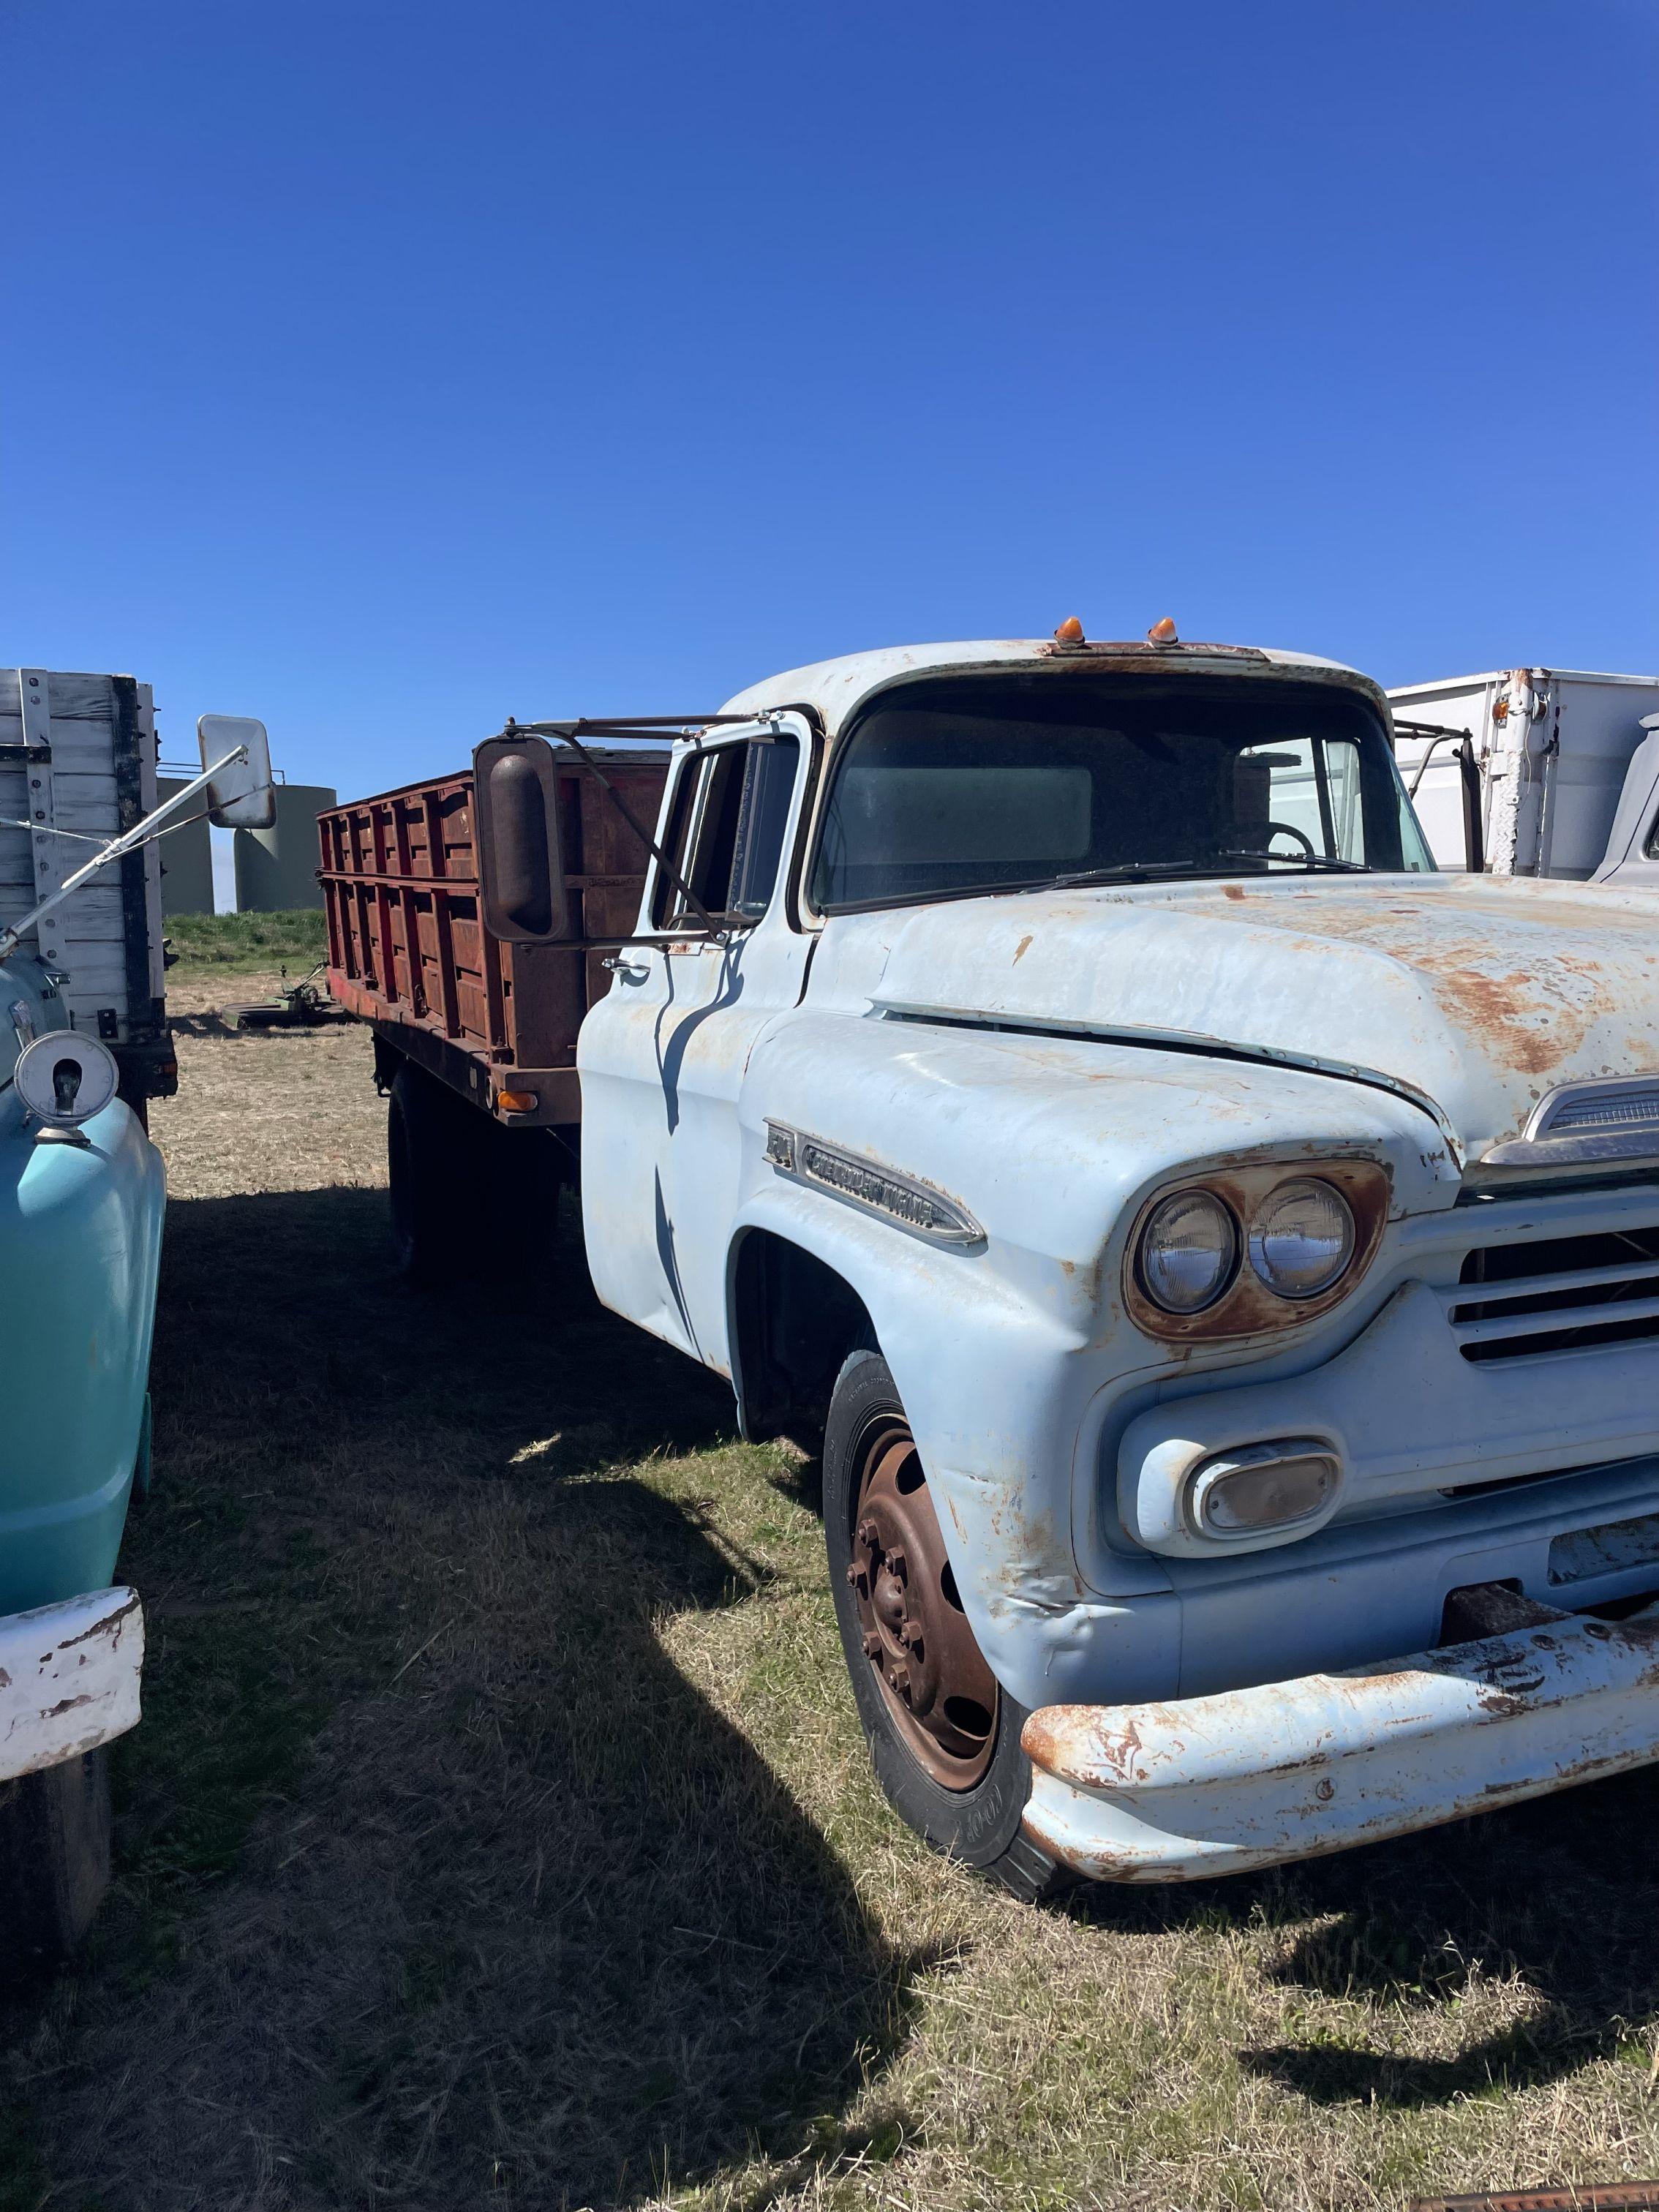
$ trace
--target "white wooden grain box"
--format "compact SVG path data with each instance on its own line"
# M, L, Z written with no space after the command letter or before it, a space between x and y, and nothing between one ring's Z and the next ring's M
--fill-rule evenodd
M0 820L27 827L0 826L0 923L13 922L91 855L86 837L109 837L132 825L156 805L156 749L151 687L124 675L0 669ZM24 940L63 979L58 986L76 1028L109 1042L123 1060L162 1047L166 1036L159 853L153 842L118 861L44 920ZM77 832L79 837L52 836L52 830Z

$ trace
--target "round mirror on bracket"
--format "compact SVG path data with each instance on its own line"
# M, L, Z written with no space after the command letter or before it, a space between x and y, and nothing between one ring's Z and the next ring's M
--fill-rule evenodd
M17 1057L13 1079L15 1089L27 1111L51 1128L74 1128L94 1117L115 1098L119 1073L114 1057L100 1041L66 1030L48 1031L34 1038Z

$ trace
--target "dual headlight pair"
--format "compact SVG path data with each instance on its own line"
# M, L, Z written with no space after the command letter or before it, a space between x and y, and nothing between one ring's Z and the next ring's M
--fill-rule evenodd
M1262 1287L1278 1297L1294 1302L1316 1298L1337 1285L1353 1262L1358 1241L1353 1210L1336 1184L1321 1178L1298 1176L1279 1182L1257 1200L1245 1218L1214 1190L1199 1185L1171 1194L1154 1206L1141 1228L1134 1255L1135 1272L1146 1296L1164 1313L1182 1317L1201 1314L1225 1296L1245 1264Z

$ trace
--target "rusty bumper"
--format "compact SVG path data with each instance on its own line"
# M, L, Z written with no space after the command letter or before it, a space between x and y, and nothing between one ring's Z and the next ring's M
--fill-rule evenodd
M1193 1881L1291 1862L1409 1832L1659 1759L1659 1607L1616 1624L1571 1615L1527 1630L1436 1649L1363 1668L1155 1705L1042 1707L1028 1717L1021 1741L1036 1771L1024 1826L1045 1850L1088 1878L1128 1882Z
M0 1619L0 1782L74 1758L131 1729L137 1722L144 1635L141 1603L132 1589L117 1587Z

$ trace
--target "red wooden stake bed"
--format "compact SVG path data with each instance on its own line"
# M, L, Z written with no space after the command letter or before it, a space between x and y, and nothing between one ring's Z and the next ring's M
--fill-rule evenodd
M374 1024L378 1039L510 1127L573 1125L580 1119L575 1037L588 1006L610 986L601 952L500 941L480 926L473 817L471 769L343 805L319 817L331 992L338 1001ZM616 939L635 928L648 855L602 788L573 763L564 780L565 872L583 937ZM638 818L654 825L670 755L665 747L596 751L606 775ZM503 1107L502 1092L534 1106Z

